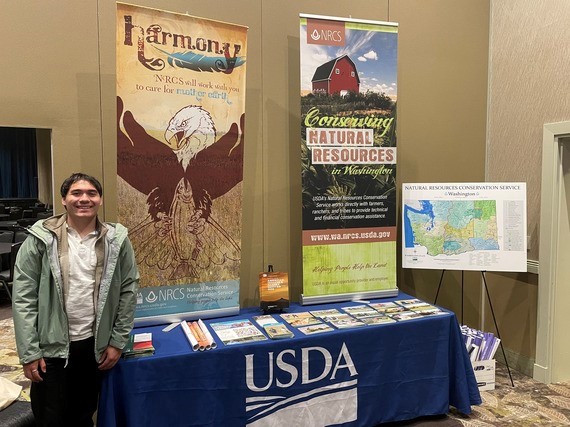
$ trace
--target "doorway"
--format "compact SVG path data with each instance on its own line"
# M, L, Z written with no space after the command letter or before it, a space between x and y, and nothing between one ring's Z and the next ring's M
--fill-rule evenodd
M46 205L53 206L52 164L51 147L51 129L15 127L0 127L0 168L2 172L0 179L0 199L31 199L36 200Z
M546 383L570 380L570 342L567 338L567 332L570 321L570 313L568 309L570 302L570 219L570 122L544 124L543 135L540 229L538 307L536 355L533 378Z

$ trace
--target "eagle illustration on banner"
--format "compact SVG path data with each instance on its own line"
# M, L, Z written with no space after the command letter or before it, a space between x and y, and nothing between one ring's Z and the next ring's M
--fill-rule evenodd
M214 201L232 190L243 178L243 147L245 115L241 114L240 123L232 123L227 132L217 139L215 123L210 113L200 106L188 105L173 112L164 131L163 141L151 136L124 105L123 100L117 97L117 153L118 159L117 172L132 188L146 196L147 215L141 222L130 228L129 233L135 249L138 262L163 271L169 281L183 279L187 282L196 282L214 266L240 259L240 236L232 236L228 228L215 219Z

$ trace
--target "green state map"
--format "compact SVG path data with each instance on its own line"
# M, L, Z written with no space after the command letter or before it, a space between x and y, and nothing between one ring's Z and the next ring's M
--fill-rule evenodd
M442 255L454 255L477 250L499 250L497 230L496 200L456 201L428 200L416 200L404 203L404 228L405 248L410 249L419 246L426 247L428 255L433 256Z

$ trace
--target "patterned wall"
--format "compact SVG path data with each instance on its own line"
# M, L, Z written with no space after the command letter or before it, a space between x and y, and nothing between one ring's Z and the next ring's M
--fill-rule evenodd
M486 181L527 181L528 231L530 238L529 259L538 260L540 209L541 162L543 124L570 120L570 28L567 24L570 16L570 3L566 0L551 0L544 2L533 0L491 0L490 48L489 65L489 97Z

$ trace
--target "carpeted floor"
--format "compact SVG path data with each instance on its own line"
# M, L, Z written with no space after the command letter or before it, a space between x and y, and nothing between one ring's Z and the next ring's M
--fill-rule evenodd
M515 426L519 427L542 426L570 426L570 382L547 385L536 381L511 369L515 387L511 386L507 370L504 365L497 364L496 379L497 385L495 390L481 392L483 403L482 405L472 407L473 413L467 417L457 413L452 410L448 417L459 422L464 426Z
M404 422L383 424L382 427L422 426L460 427L513 426L520 427L543 426L570 426L570 382L546 385L536 381L511 369L515 387L511 386L506 367L497 363L495 390L481 392L483 404L472 408L473 412L469 415L460 414L454 408L450 408L450 412L444 416L432 417L425 417ZM22 386L23 390L19 400L29 400L29 381L24 377L15 348L13 325L10 306L6 300L0 299L0 375Z
M29 393L30 381L24 376L16 350L14 335L13 321L11 315L11 308L9 302L2 298L0 301L0 376L1 376L17 384L21 385L23 389L20 395L20 400L25 400L29 401Z

